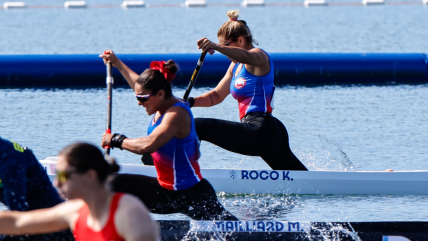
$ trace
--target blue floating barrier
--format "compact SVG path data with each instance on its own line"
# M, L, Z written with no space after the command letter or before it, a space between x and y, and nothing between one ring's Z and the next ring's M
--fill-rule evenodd
M404 54L370 53L366 54L352 53L274 53L270 55L275 65L275 85L324 85L337 84L341 85L358 84L413 84L428 83L428 60L426 54L416 53ZM102 61L97 54L77 54L73 55L0 55L0 87L71 87L88 86L99 87L105 85L106 69ZM136 73L142 73L150 64L154 60L167 60L172 59L180 66L173 85L187 85L192 75L200 54L118 54L118 57ZM215 85L222 79L231 62L224 56L218 53L211 56L207 56L195 86ZM114 68L113 73L116 85L128 85L118 70Z

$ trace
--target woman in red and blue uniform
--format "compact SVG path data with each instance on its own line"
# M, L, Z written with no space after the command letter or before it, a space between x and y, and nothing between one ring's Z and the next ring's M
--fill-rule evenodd
M225 75L216 88L196 98L189 97L190 105L196 107L210 107L221 103L230 93L238 101L240 123L210 118L195 118L196 130L200 139L214 144L227 150L241 154L253 156L260 156L273 170L299 170L306 171L307 169L292 152L289 146L288 135L286 128L278 119L272 116L274 90L274 68L272 60L264 50L254 47L255 42L245 20L238 20L239 13L236 9L227 13L230 20L222 25L217 34L219 43L215 43L204 37L196 42L201 50L206 51L213 49L225 55L232 61Z
M173 96L170 81L174 78L177 68L174 61L170 60L168 62L160 61L151 62L150 68L145 70L138 78L129 80L136 83L130 86L134 89L139 105L144 107L149 115L154 115L149 125L147 137L131 138L118 134L104 134L102 141L102 146L109 146L127 150L136 154L151 154L157 171L157 179L143 175L117 174L111 182L112 191L134 194L148 207L151 212L161 214L182 213L195 220L238 220L233 215L226 211L219 201L211 184L201 176L198 160L201 156L199 148L200 144L195 128L194 119L188 103ZM113 55L109 53L107 57L111 61ZM118 66L119 62L112 61L114 66Z

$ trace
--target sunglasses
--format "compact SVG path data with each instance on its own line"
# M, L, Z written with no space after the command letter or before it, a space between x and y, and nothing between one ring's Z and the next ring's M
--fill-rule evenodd
M228 46L233 42L236 42L236 40L233 40L231 41L228 43L223 45Z
M134 96L138 99L137 100L143 103L148 100L148 99L151 95L152 94L148 94L144 95L136 95Z
M71 175L77 173L82 173L76 170L73 171L56 171L56 177L59 183L62 184L64 183L71 178Z

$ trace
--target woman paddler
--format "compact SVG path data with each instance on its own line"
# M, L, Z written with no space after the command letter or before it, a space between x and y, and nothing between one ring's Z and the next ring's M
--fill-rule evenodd
M59 154L56 169L56 178L54 182L60 193L69 201L50 208L24 212L13 212L5 211L0 213L0 234L7 234L12 235L49 233L70 228L74 232L75 241L124 241L148 240L155 241L159 239L159 227L151 218L147 209L139 200L131 195L111 192L104 188L104 183L108 175L119 170L118 164L110 164L105 160L102 152L95 146L85 143L77 143L66 147Z
M102 138L102 146L124 149L137 154L144 154L151 153L157 172L157 178L140 175L122 174L117 174L111 183L112 189L117 192L131 193L141 199L151 212L161 214L182 213L195 220L237 220L234 216L225 210L219 201L211 184L201 176L198 160L200 156L199 141L196 131L192 113L186 102L175 97L172 93L170 84L178 68L173 60L168 61L153 61L150 65L138 78L128 81L133 88L139 105L143 106L149 115L153 115L148 130L148 136L132 139L120 134L104 134ZM110 54L104 54L105 61L110 60L115 67L124 68L122 63L110 52Z
M308 170L292 152L289 146L288 134L286 128L278 119L272 116L274 88L274 68L272 60L264 50L254 47L255 42L245 20L238 20L239 13L237 9L227 12L229 19L220 28L217 33L219 44L204 38L197 41L198 47L204 51L211 49L215 50L225 55L232 61L225 75L216 88L198 97L189 98L190 105L196 107L209 107L219 104L230 94L238 101L240 123L210 118L196 118L195 121L197 133L200 139L214 144L227 150L241 154L253 156L260 156L273 170Z

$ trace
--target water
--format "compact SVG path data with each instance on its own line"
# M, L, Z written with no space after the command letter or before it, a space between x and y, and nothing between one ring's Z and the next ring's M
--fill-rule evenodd
M118 53L199 53L195 42L203 36L216 41L216 33L221 24L227 20L226 13L229 9L241 9L241 18L247 21L261 47L270 52L417 52L428 53L427 29L428 15L428 7L421 4L420 0L386 0L387 3L399 2L414 3L418 5L347 6L334 6L306 8L302 6L296 7L279 6L279 7L246 8L235 6L212 6L205 8L161 7L151 7L139 9L103 8L71 9L58 8L50 9L42 9L0 10L0 29L2 37L0 41L0 54L55 54L100 53L105 49L112 49ZM59 6L64 3L52 0L29 0L26 5L54 5ZM88 0L87 5L106 4L120 4L123 0ZM209 0L209 4L222 3L239 4L242 0ZM270 0L266 3L302 3L304 0ZM159 3L178 4L185 1L161 0L146 3ZM358 0L335 0L342 3L361 2Z
M363 52L428 53L427 29L428 7L420 4L404 5L400 3L416 3L409 0L388 0L402 5L362 6L334 6L310 8L298 7L271 7L257 8L227 7L224 3L238 4L240 0L207 1L211 4L222 3L224 5L193 9L174 7L154 7L124 10L119 8L47 9L0 10L0 54L64 54L99 53L106 49L112 49L117 53L199 53L195 42L203 36L215 41L218 28L226 19L226 10L240 8L241 18L246 20L261 47L270 52ZM400 85L396 86L360 86L276 87L274 115L283 121L289 132L291 149L310 170L360 170L379 171L387 169L402 170L428 169L428 137L426 133L428 126L428 85ZM106 121L105 89L0 89L0 136L30 147L39 159L57 155L61 148L74 141L86 141L99 145ZM290 221L428 221L427 196L331 195L218 195L225 207L243 220L268 219ZM145 136L150 118L136 102L130 89L116 89L113 94L113 131L132 137ZM202 168L241 168L270 169L260 158L243 156L225 151L211 144L203 143L200 163ZM220 117L227 120L238 121L238 110L236 101L229 97L221 104L211 108L192 108L196 117ZM140 163L138 156L116 149L111 152L121 163ZM64 3L51 0L33 0L26 5L61 5ZM87 0L88 5L105 4L120 4L123 0ZM157 219L189 219L183 215L153 215ZM270 0L266 3L299 3L301 0ZM191 95L196 97L209 89L195 87ZM161 0L155 4L176 4L181 1ZM185 89L175 88L174 93L181 97ZM359 2L355 0L336 0L341 3Z
M397 170L428 170L428 137L426 133L428 126L428 85L358 86L353 87L325 86L311 88L282 86L276 89L274 115L283 121L289 132L291 149L310 170L352 170L351 165L357 170L381 171L390 168ZM99 146L106 120L106 110L105 89L72 90L68 89L0 89L0 135L4 138L13 140L32 149L39 159L54 156L66 145L75 141L87 141ZM226 208L242 219L260 219L321 221L427 221L428 197L420 196L332 195L231 195L219 194L219 198ZM139 107L131 90L126 88L113 90L113 132L123 133L132 138L146 135L147 127L151 117L147 116L143 108ZM228 152L208 143L202 143L200 164L202 168L237 168L270 169L259 157L248 157ZM222 104L209 108L193 108L194 115L198 117L219 117L227 120L238 121L237 102L229 96ZM112 154L119 162L137 164L141 163L137 155L115 149ZM183 215L153 215L158 219L188 219ZM195 96L203 93L210 88L195 88L190 95ZM178 96L182 96L185 90L181 88L174 88L173 92Z

